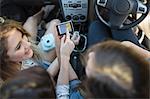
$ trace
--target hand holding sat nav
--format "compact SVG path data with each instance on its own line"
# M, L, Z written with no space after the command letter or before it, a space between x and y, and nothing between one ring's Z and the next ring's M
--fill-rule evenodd
M64 35L66 35L67 31L69 31L71 38L71 40L75 43L73 44L78 45L79 44L80 36L78 31L75 31L74 33L74 29L72 21L69 21L61 23L58 25L57 26L58 35L61 37Z

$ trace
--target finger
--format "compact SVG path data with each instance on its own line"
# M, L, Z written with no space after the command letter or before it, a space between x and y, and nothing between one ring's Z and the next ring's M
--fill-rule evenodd
M72 48L72 52L75 47L75 45L73 41L71 41Z
M66 29L66 39L70 39L70 34L68 29Z
M65 41L65 34L61 39L61 45L63 45Z

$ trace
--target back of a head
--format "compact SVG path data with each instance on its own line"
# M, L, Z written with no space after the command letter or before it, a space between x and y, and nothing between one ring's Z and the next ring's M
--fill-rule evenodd
M54 85L53 79L52 79L46 71L46 70L42 68L39 66L35 67L32 67L28 69L24 70L17 74L18 75L11 80L5 83L0 90L1 95L1 99L15 98L16 99L33 99L50 98L56 98L55 90Z
M147 97L149 96L149 63L141 56L134 52L135 51L131 49L120 44L120 42L114 41L107 41L102 43L94 45L93 47L88 50L88 54L90 52L94 52L95 54L95 60L93 68L95 68L95 72L97 73L97 76L93 78L88 78L87 84L90 95L92 97L101 98L99 97L107 98L116 97L114 98L120 97L125 98L138 97L138 98Z

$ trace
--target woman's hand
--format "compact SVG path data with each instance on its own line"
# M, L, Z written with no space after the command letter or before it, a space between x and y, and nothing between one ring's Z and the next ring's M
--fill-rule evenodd
M60 23L60 20L56 19L51 20L48 24L47 22L46 27L47 30L45 34L53 33L55 35L59 34L57 32L56 26Z
M72 52L75 46L73 42L70 38L70 35L68 29L66 35L64 35L61 39L60 54L60 69L57 82L57 85L66 85L67 84L68 86L69 82L69 68L70 64L69 59L70 61L70 55Z
M66 35L65 35L61 38L61 42L60 53L61 57L67 56L65 57L70 57L70 55L75 47L74 43L73 42L70 38L70 34L68 30L67 31Z
M120 43L127 47L132 48L135 52L144 57L147 59L150 58L150 52L148 50L144 49L129 41L124 41Z
M140 23L139 22L139 27L140 27L147 37L148 38L150 39L150 11L149 13L145 19ZM139 15L138 13L137 17L141 16Z
M80 37L79 32L75 31L73 34L72 38L70 39L75 43L73 44L78 45L80 40Z

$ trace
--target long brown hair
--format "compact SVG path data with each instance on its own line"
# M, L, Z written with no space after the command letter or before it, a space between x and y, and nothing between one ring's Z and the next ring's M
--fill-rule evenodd
M0 23L0 59L1 57L0 64L0 70L1 68L0 73L1 77L4 81L11 77L17 72L20 70L21 66L21 64L14 62L13 62L9 60L9 56L7 54L8 45L7 44L7 36L6 34L10 31L14 29L16 29L22 33L22 34L27 36L28 37L30 36L28 32L24 29L23 28L21 24L22 23L20 23L16 21L10 20L8 20L8 19L3 22L5 23ZM36 57L34 58L38 60L40 59L40 55L36 54L38 53L37 50L35 52L36 47L35 44L32 44L32 48L34 52L34 56L32 57Z
M56 98L55 87L54 81L51 75L49 75L47 71L41 67L39 66L35 66L21 71L15 76L11 79L6 81L5 85L4 83L3 85L0 90L1 90L0 93L1 94L0 98L3 99L13 98L18 99L33 99L50 98L48 99L54 98L52 99Z
M101 43L97 44L92 47L87 51L87 56L90 52L94 52L95 53L95 57L93 69L94 67L97 74L97 76L93 78L89 78L86 82L87 87L91 97L94 98L102 97L103 98L109 98L116 97L114 98L124 97L128 98L137 97L135 98L149 97L149 74L150 70L149 66L150 66L148 62L141 56L132 49L129 48L124 46L119 42L115 41L108 41ZM118 83L120 82L124 82L122 84ZM127 89L125 88L130 87ZM88 56L85 57L88 58ZM127 86L130 85L132 86Z

